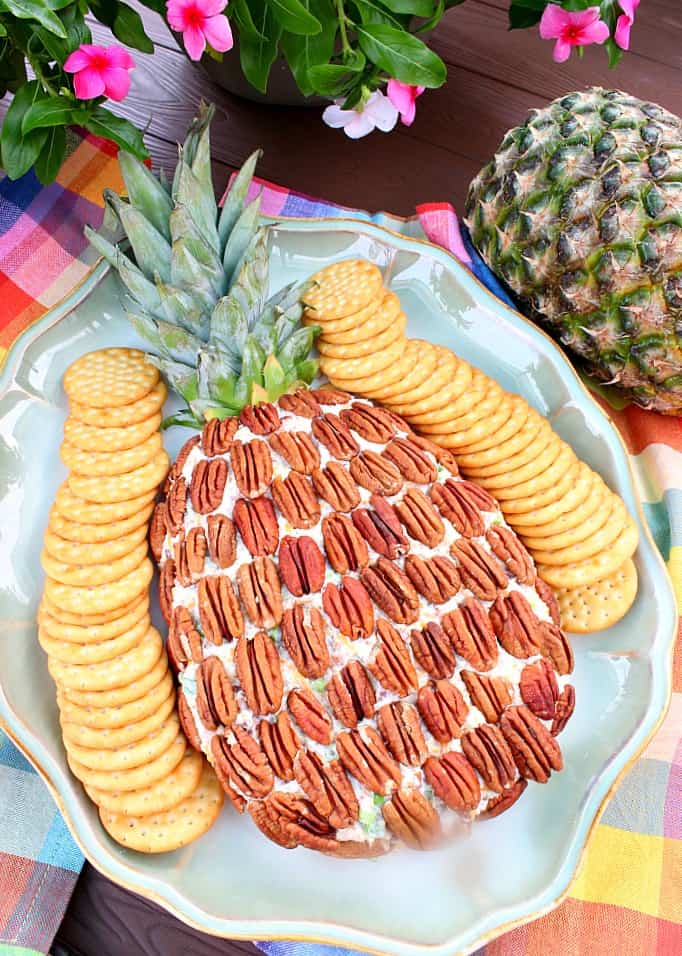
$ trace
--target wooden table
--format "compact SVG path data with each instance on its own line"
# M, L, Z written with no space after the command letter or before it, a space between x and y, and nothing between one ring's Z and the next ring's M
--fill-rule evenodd
M616 71L608 71L603 50L588 47L582 62L575 56L561 66L551 60L551 43L541 41L536 30L506 32L507 0L471 0L449 12L431 42L448 65L448 82L441 90L426 93L418 102L417 120L411 128L399 127L390 136L377 132L355 143L321 123L320 109L285 109L256 105L225 94L183 56L161 19L141 10L156 47L154 56L135 53L137 65L129 97L116 110L149 129L145 137L155 165L174 168L177 147L201 97L217 105L217 116L212 132L216 184L222 188L231 170L259 145L265 150L259 169L261 176L303 192L353 206L410 215L417 203L446 199L461 209L470 179L495 151L505 131L523 120L529 108L540 106L558 95L590 85L621 88L682 114L682 14L680 0L647 0L639 8L633 34L633 49ZM80 956L210 956L257 952L251 944L213 939L189 929L159 908L113 885L86 864L58 936L58 944ZM102 27L93 23L95 42L110 42L110 34Z

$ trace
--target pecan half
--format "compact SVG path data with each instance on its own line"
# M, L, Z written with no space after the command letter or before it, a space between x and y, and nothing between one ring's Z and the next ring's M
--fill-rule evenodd
M435 622L429 622L420 630L415 629L410 632L412 650L417 663L432 677L438 679L451 677L455 664L455 655L449 639L439 624Z
M387 826L403 843L414 849L427 849L433 847L442 836L440 817L435 809L418 789L403 789L393 793L390 800L382 805L382 814Z
M553 590L544 580L538 577L535 581L535 588L538 594L545 604L549 612L552 621L558 628L560 625L560 613L557 600Z
M201 578L198 588L198 601L200 622L205 637L213 643L219 645L225 640L230 640L241 637L244 632L244 620L238 600L230 580L222 574Z
M322 852L332 852L336 846L335 831L329 822L319 814L310 801L293 793L275 792L259 805L260 809L255 812L249 807L250 813L261 830L271 839L283 846L289 848L299 845Z
M182 471L191 451L198 446L201 440L201 435L194 435L183 444L169 472L168 479L172 484L180 478Z
M425 778L436 794L448 807L459 812L463 812L474 809L479 805L481 793L479 781L474 769L466 757L459 753L451 751L439 758L430 757L424 762L423 769Z
M520 694L525 705L537 716L545 720L552 720L555 715L557 702L559 695L559 689L554 669L545 658L534 663L526 665L521 672L520 681Z
M283 690L283 682L279 657L274 643L265 632L259 630L251 641L242 636L237 643L234 658L239 679L251 710L260 715L275 713L280 707Z
M443 616L441 623L456 652L477 670L482 671L490 670L498 660L498 646L492 626L483 606L473 598L468 598L457 608Z
M174 551L177 579L183 587L188 587L196 581L203 574L207 549L207 542L204 530L201 526L194 526L187 534L181 533L175 544Z
M403 479L396 465L386 459L382 455L367 449L351 460L350 467L350 473L357 484L376 494L391 495L396 494L401 488L403 484Z
M497 725L483 724L476 728L465 732L461 739L464 754L480 775L488 788L498 793L511 786L517 776L516 767L512 753L503 733Z
M277 519L273 503L268 497L262 497L254 499L239 499L234 503L233 518L244 544L252 555L257 556L275 553L279 542L279 531Z
M324 764L319 756L311 751L301 750L295 759L294 766L295 778L319 814L327 819L334 828L342 828L350 826L358 819L359 805L352 786L340 762L336 760Z
M210 742L214 768L221 785L249 797L263 797L270 793L274 784L274 775L265 755L255 740L240 725L235 725L230 732L230 738L220 735L215 735Z
M158 565L161 560L166 533L166 501L159 501L155 506L150 520L148 536L149 538L150 549Z
M419 435L412 433L410 437L411 442L424 451L428 452L433 455L439 465L443 466L452 476L458 477L459 471L455 457L450 451L437 445L425 436ZM406 424L404 427L409 428Z
M312 474L313 470L320 466L320 458L318 450L309 435L305 432L294 432L278 431L269 438L271 448L285 460L294 471L304 474Z
M313 679L320 678L328 669L330 662L329 652L325 635L324 621L319 610L314 607L296 604L285 611L282 620L282 640L298 671L306 677Z
M287 706L291 715L305 735L324 745L330 745L332 737L332 725L331 720L324 707L317 697L307 688L294 688L289 693L287 699Z
M342 410L339 417L350 428L366 440L375 443L385 443L395 435L396 427L390 415L382 409L378 407L359 402L353 402L351 408Z
M540 652L552 662L557 673L562 676L572 673L574 664L574 659L571 644L562 629L553 623L539 622L540 640Z
M399 766L391 756L377 731L370 725L364 725L363 728L339 733L336 740L338 756L345 769L370 790L384 795L388 793L390 782L398 786L401 780L401 772Z
M481 494L488 494L471 482L448 479L445 483L435 483L430 490L430 497L443 517L447 519L460 534L466 537L479 536L485 534L485 525L481 511ZM496 506L491 498L487 510L494 510Z
M506 567L513 576L522 584L534 585L536 576L533 561L525 548L512 530L504 526L490 526L486 538L493 552Z
M217 656L209 656L198 666L196 674L196 686L197 690L196 701L198 714L205 727L210 730L217 730L220 725L229 729L237 715L238 710L233 690L223 664Z
M349 512L360 503L360 495L357 487L349 473L339 462L330 461L324 469L316 468L312 473L313 484L318 495L330 505L334 511Z
M504 710L513 700L513 690L511 684L506 678L499 676L491 677L468 670L461 670L461 676L469 694L472 705L478 709L489 723L496 723Z
M189 610L180 604L173 609L167 642L167 650L170 661L176 672L191 660L197 663L201 662L203 656L202 652L201 637L196 627Z
M262 402L258 404L246 406L241 411L239 418L240 423L250 429L253 433L261 436L265 436L270 434L278 429L280 424L280 419L275 405L268 402Z
M374 614L371 602L366 589L362 583L353 578L347 576L343 578L340 587L333 583L329 583L325 588L323 594L323 607L334 627L338 628L343 635L353 640L370 635L374 626Z
M459 575L456 567L448 558L441 556L424 559L410 553L405 560L405 570L409 579L419 593L433 604L442 604L449 600L456 595L461 586Z
M349 393L342 390L328 387L317 389L311 389L310 392L314 399L322 405L341 405L346 404L350 401L352 397Z
M263 495L270 485L272 478L272 460L268 444L260 439L255 439L245 444L236 440L231 445L230 458L235 479L241 493L248 498L257 498Z
M349 460L359 453L360 448L347 425L336 415L327 413L312 421L312 432L317 441L324 445L334 458L342 460Z
M290 781L294 779L293 765L295 756L301 747L300 739L292 725L289 715L286 711L280 711L274 721L267 719L261 720L258 726L260 743L269 763L278 777L283 780Z
M320 405L313 395L311 391L302 388L291 394L282 395L278 400L278 404L281 409L295 415L307 418L312 419L321 414L322 410Z
M551 727L552 736L556 736L564 729L574 710L575 702L575 691L572 685L567 684L562 691L557 700L555 714Z
M447 680L431 681L420 688L417 698L417 707L426 726L434 738L441 744L446 744L454 738L460 737L462 727L468 712L468 708L459 690Z
M417 689L417 675L407 646L398 632L385 618L378 618L376 629L380 640L377 649L368 665L370 671L380 684L386 689L403 696Z
M430 547L436 547L444 537L444 525L429 500L419 489L413 487L408 489L400 501L395 504L395 510L398 514L409 536L414 539Z
M190 497L194 511L200 514L207 514L215 510L221 503L228 474L227 462L222 458L214 458L209 460L203 459L199 461L192 475L190 486Z
M177 694L176 706L180 725L187 741L193 749L202 752L201 742L192 711L183 690L179 687Z
M287 589L296 597L320 591L324 582L325 574L325 561L316 543L311 537L305 536L296 537L286 536L282 541L278 555L280 576Z
M409 548L408 542L402 532L400 522L392 506L382 497L378 495L372 495L370 501L372 509L356 509L352 514L353 524L370 546L378 553L387 558L394 559L400 555L405 554Z
M483 600L494 600L498 590L504 588L507 583L506 574L498 562L476 541L461 537L453 545L450 553L456 559L462 584L478 597Z
M409 579L398 567L386 558L382 557L373 565L363 570L361 579L372 599L380 609L396 623L409 624L414 623L419 615L419 599L417 593Z
M421 766L426 757L428 752L420 724L418 713L412 705L403 700L387 704L380 708L377 715L377 726L384 740L392 754L400 763L411 766Z
M346 727L355 728L363 718L370 718L373 714L376 701L373 685L366 670L360 662L351 660L347 665L333 675L329 681L327 688L328 701L333 713Z
M342 514L333 514L324 518L322 522L322 533L327 559L334 570L341 574L346 574L350 571L359 571L368 565L369 559L367 545L349 518Z
M238 419L234 417L220 419L212 419L204 426L201 436L201 443L204 453L210 458L228 452L239 425Z
M209 515L207 520L208 542L208 548L211 557L218 567L224 569L230 567L236 559L236 533L233 521L225 515L217 513Z
M486 805L485 809L480 816L481 819L489 819L498 816L514 805L525 790L527 786L527 781L522 778L514 783L500 794L491 798Z
M183 526L184 518L186 510L187 492L187 483L184 477L180 476L173 483L169 490L166 502L165 520L168 533L173 537L178 534Z
M173 603L172 592L176 577L176 573L175 562L170 558L165 561L160 570L158 582L158 595L160 608L163 616L167 624L170 622L173 608Z
M269 629L278 626L282 619L283 610L281 588L277 567L274 561L267 557L257 557L252 562L240 566L237 572L239 594L250 620L258 627Z
M532 656L540 652L543 639L541 624L524 595L518 591L513 591L506 595L501 595L496 599L489 612L490 621L502 647L512 656L522 659Z
M272 482L271 493L276 504L283 516L293 527L301 529L312 527L318 523L320 516L320 505L309 479L295 471L291 471L285 479L277 478Z
M383 453L385 457L396 465L405 479L421 484L427 484L435 481L437 477L437 467L411 439L403 438L394 438L386 447Z
M509 744L516 764L522 776L545 784L549 779L552 770L559 771L564 767L560 748L555 739L540 720L523 704L507 708L500 721L500 727Z

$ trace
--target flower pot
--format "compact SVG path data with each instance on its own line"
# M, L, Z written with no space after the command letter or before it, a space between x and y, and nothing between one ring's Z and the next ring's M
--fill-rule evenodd
M298 88L284 57L278 57L273 64L269 76L267 91L264 95L250 85L242 71L236 43L233 49L222 55L222 62L204 54L200 65L212 81L226 91L251 101L273 105L307 107L319 107L330 101L320 96L305 97Z

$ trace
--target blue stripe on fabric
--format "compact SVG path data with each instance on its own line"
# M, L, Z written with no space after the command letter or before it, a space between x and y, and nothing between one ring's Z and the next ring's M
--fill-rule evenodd
M479 280L502 301L518 311L518 308L512 300L509 294L486 264L472 243L468 229L460 222L460 230L464 244L471 258L471 269Z
M7 736L0 730L0 764L10 768L28 773L35 773L35 770Z
M67 869L75 873L80 873L84 860L83 856L74 841L59 812L55 811L53 819L37 858L39 862L45 863Z
M642 759L637 762L619 785L606 807L601 823L632 832L655 836L664 836L664 811L670 772L670 763L653 759Z
M671 529L668 509L665 501L654 503L641 502L647 523L663 559L667 561L669 557L671 544Z
M352 956L352 951L346 948L312 943L304 943L293 941L278 941L274 942L260 941L255 941L256 946L268 956Z

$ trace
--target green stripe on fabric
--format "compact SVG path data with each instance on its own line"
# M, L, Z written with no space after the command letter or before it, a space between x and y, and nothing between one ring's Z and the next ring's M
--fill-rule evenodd
M657 546L664 560L667 561L669 557L671 544L671 534L669 513L665 501L654 503L649 503L643 502L643 508L648 525L651 531Z
M0 956L42 956L41 951L20 946L16 946L5 943L0 943Z

